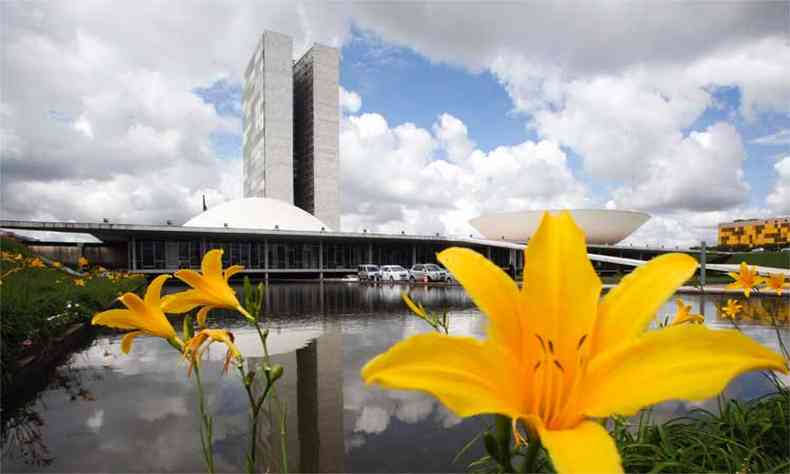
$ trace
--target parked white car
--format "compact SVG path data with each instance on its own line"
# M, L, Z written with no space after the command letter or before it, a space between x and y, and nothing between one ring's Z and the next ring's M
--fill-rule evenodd
M401 266L397 265L385 265L380 267L381 277L383 281L407 281L409 278L409 271Z
M415 264L410 271L410 281L415 282L419 281L442 282L449 281L449 273L441 267L435 264Z
M375 265L369 264L358 265L358 270L357 274L360 281L381 281L381 273L379 267Z

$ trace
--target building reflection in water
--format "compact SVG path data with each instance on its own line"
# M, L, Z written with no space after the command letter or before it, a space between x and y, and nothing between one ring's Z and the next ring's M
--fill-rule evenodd
M258 438L258 472L277 472L283 470L284 453L289 472L344 472L343 389L343 370L342 335L339 327L325 328L324 334L312 340L305 346L294 351L271 355L272 362L283 366L284 374L277 383L274 395L265 406ZM262 357L248 359L252 364L262 363ZM256 384L257 393L261 393L263 383Z

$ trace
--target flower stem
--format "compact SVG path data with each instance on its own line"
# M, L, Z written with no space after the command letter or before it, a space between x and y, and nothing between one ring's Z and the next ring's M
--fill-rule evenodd
M212 445L213 445L212 432L212 421L210 416L206 413L205 398L201 381L199 368L196 363L194 367L195 378L199 395L199 404L201 419L200 433L202 450L208 473L213 473L214 469Z
M542 445L539 437L534 435L528 429L528 440L527 451L524 464L522 468L522 472L527 473L532 473L536 472L536 463L539 451Z

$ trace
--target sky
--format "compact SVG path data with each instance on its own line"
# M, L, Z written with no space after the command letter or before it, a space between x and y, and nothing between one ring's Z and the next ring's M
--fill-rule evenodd
M529 209L589 208L638 209L653 217L624 243L685 246L716 239L716 224L734 219L790 216L790 2L472 2L260 2L142 1L20 2L0 2L2 29L0 65L0 210L2 218L151 224L180 223L200 212L204 194L209 206L242 196L241 137L241 83L243 71L263 29L292 35L296 58L316 42L340 48L340 138L342 230L470 235L477 232L466 222L480 213Z

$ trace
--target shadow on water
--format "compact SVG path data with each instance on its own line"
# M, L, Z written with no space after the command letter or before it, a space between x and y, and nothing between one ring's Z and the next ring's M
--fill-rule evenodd
M408 313L400 299L401 286L372 286L328 284L272 284L267 292L266 303L271 357L285 368L274 399L267 407L258 435L259 471L281 471L285 462L290 472L464 472L468 463L482 454L479 445L454 464L453 457L488 421L484 416L460 420L432 398L419 392L387 391L364 385L358 374L365 362L407 336L431 330L426 324ZM200 452L194 381L186 376L186 366L179 354L158 338L139 338L130 355L121 355L119 335L99 336L91 346L73 355L68 365L58 370L69 383L67 387L55 377L26 409L4 420L3 467L4 472L196 472L205 470ZM236 372L221 376L224 349L212 346L202 370L210 410L214 417L215 463L218 472L243 472L248 431L247 402ZM432 310L448 310L451 334L483 336L486 323L459 287L414 287L411 296ZM252 364L263 357L256 333L235 316L218 310L209 316L209 326L231 328L242 351ZM747 374L729 385L727 396L752 399L770 389L759 374ZM709 325L722 328L730 323L716 318L722 299L683 296L697 311L702 307ZM744 332L775 348L777 338L772 328L756 320L743 323ZM715 401L696 404L669 402L659 406L654 413L675 416L694 406L716 407ZM780 302L764 298L764 309L781 311ZM658 314L675 312L670 301Z

